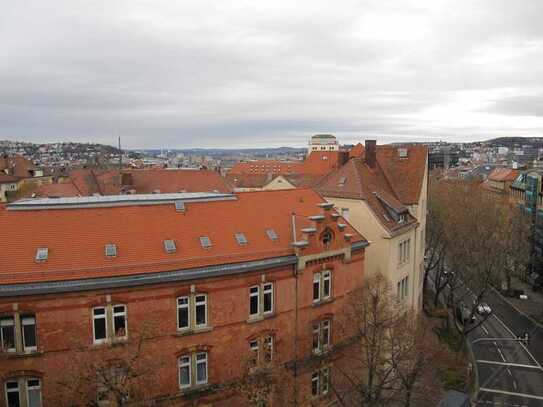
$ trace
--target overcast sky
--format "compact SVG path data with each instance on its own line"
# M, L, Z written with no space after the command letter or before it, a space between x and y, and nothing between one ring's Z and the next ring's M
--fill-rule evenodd
M335 133L344 144L375 137L381 142L408 140L477 140L499 136L543 136L543 0L431 0L307 1L249 0L245 1L169 0L46 1L3 0L0 22L0 138L39 142L72 141L114 143L120 135L126 148L157 147L227 147L304 146L313 133Z

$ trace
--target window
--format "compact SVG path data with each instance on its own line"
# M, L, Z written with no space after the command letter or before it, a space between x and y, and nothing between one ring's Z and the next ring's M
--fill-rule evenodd
M97 369L96 374L96 389L98 406L110 406L117 405L116 401L120 399L124 402L128 401L130 397L130 388L125 385L128 379L128 367L121 362L117 361L111 365Z
M0 340L1 350L5 352L16 352L15 331L15 322L13 317L5 317L0 320Z
M117 248L115 244L107 244L105 247L105 253L106 257L112 258L117 256Z
M407 219L407 214L403 213L399 215L399 218L398 223L404 223Z
M210 249L212 246L212 244L210 238L207 236L201 236L200 239L200 241L202 248L206 249Z
M271 363L273 359L274 345L274 339L273 335L268 334L254 339L249 342L249 346L251 354L250 363L251 361L251 367L263 366L267 366Z
M208 356L207 352L196 352L180 356L178 360L179 370L179 385L180 389L186 389L191 387L204 385L208 383Z
M244 234L242 233L235 233L235 237L238 244L241 245L247 245L248 242Z
M278 235L276 233L274 229L267 229L266 232L267 235L270 240L274 241L278 240Z
M47 260L48 258L48 248L38 248L36 254L35 260L38 262L43 262Z
M330 382L331 376L330 367L326 367L321 369L320 369L312 374L311 385L312 396L317 397L322 396L326 396L330 391L331 380Z
M313 302L316 303L327 300L331 298L331 271L324 271L313 274Z
M39 378L31 377L22 377L15 379L8 379L5 383L5 394L7 405L7 407L42 407L41 392L41 381ZM25 399L27 403L23 404Z
M407 276L400 280L397 284L397 297L400 301L405 299L408 295L408 288L409 276Z
M322 234L320 239L324 247L327 248L330 246L333 241L333 234L330 230L326 229Z
M164 246L165 250L168 254L175 253L176 251L176 245L174 240L173 240L167 239L169 240L164 240Z
M179 297L177 300L177 311L178 329L179 331L192 330L207 327L208 323L207 318L207 294L190 294L190 295Z
M323 320L313 324L312 348L314 353L320 353L326 351L330 347L331 341L331 320Z
M263 283L261 284L250 287L249 292L249 313L251 318L262 317L273 313L274 309L273 283Z
M31 353L37 351L37 343L36 320L34 314L15 313L14 315L0 317L0 351L4 352L21 353Z
M119 304L109 304L106 306L94 307L92 311L93 323L93 342L96 344L107 342L113 340L122 340L127 339L127 309L125 305Z
M408 240L405 240L399 244L399 263L402 264L408 261L410 256L410 239L406 239Z

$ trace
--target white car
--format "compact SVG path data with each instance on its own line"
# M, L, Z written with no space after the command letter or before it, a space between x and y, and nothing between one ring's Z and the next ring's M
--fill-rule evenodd
M481 303L477 305L477 311L479 315L487 315L491 313L492 311L489 305L485 303Z

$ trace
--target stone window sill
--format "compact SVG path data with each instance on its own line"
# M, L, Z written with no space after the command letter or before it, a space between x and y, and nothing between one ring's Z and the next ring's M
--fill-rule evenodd
M312 307L317 307L321 306L334 302L334 298L332 297L322 300L318 301L316 301L312 303Z
M275 312L271 312L273 313L263 314L259 315L250 317L246 322L250 324L256 323L269 319L273 318L276 316Z
M45 353L44 352L40 350L35 350L37 351L25 352L0 352L0 356L1 354L7 358L18 358L33 357L37 357L41 356Z
M173 336L177 336L179 337L193 335L201 333L209 332L213 330L213 327L209 326L205 326L207 327L193 328L180 330L176 332Z

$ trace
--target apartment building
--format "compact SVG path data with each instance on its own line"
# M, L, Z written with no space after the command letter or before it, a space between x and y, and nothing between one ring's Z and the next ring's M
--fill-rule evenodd
M5 250L0 260L0 407L60 406L73 400L95 400L99 406L114 406L118 396L107 383L123 384L122 400L152 399L158 405L237 405L241 396L236 384L247 370L283 366L290 374L299 404L333 403L331 384L341 380L341 375L333 373L336 362L349 362L345 349L350 341L339 327L345 324L344 313L351 292L363 284L367 240L314 191L307 189L236 193L198 193L102 196L55 199L29 199L0 207L0 246Z
M399 300L416 310L422 308L422 290L425 238L428 171L427 166L427 148L423 146L377 146L375 141L367 139L364 150L359 148L360 156L354 156L344 165L324 178L315 188L329 202L361 233L372 243L367 250L366 272L370 275L381 274L390 280Z

